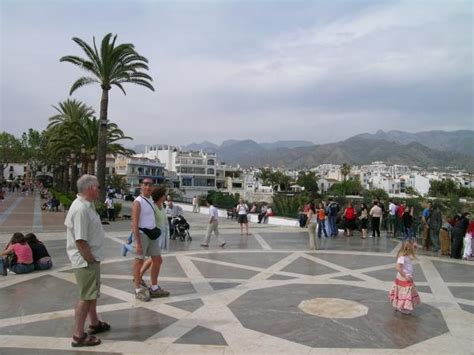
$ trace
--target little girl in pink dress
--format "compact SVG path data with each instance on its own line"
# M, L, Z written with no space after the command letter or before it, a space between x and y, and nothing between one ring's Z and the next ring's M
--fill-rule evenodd
M413 279L413 268L412 259L415 259L415 250L413 242L408 240L408 241L403 242L402 246L397 255L397 262L396 269L398 272L392 288L389 294L389 297L395 309L405 314L411 314L415 306L420 303L420 298L415 286Z

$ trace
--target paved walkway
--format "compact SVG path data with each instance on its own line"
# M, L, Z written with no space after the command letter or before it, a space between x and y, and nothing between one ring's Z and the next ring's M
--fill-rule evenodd
M308 235L301 229L251 225L251 236L241 236L237 223L223 219L220 224L227 244L225 249L219 248L214 238L209 249L199 247L206 223L204 215L186 214L194 241L171 241L170 250L164 258L160 284L171 292L171 297L146 303L137 302L134 297L130 274L132 258L119 256L120 245L127 237L130 221L121 221L106 225L106 260L102 265L102 295L98 307L104 319L112 324L113 330L102 336L103 342L99 347L84 349L93 353L154 353L177 354L181 353L230 354L348 354L444 353L471 354L474 348L472 339L474 319L474 263L421 255L415 269L415 279L423 302L411 317L394 312L387 298L395 274L394 265L398 241L385 238L365 240L341 237L322 240L321 249L315 252L307 251ZM0 354L78 354L70 346L76 292L74 279L66 256L62 213L40 212L34 196L10 195L0 207L0 243L7 241L13 231L36 230L39 237L44 240L54 259L55 267L50 271L0 277Z

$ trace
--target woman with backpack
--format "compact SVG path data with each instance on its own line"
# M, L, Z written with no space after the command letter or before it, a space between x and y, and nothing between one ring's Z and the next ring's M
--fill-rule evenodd
M353 236L352 231L357 228L356 227L356 212L351 201L349 201L343 213L343 217L345 222L346 237L351 237Z

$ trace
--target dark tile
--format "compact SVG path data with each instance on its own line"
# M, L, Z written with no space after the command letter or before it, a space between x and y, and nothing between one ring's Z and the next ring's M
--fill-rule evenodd
M108 263L101 265L101 274L125 275L129 275L132 279L132 274L133 260L129 259L125 259L122 261L117 261L112 263ZM160 271L160 276L173 277L187 277L177 260L175 256L164 256Z
M339 254L326 254L318 253L316 254L312 254L316 257L321 259L338 265L352 270L359 269L376 266L380 266L390 264L394 261L384 256L355 255Z
M151 310L140 307L100 313L101 318L108 322L112 327L111 331L100 334L100 338L110 340L135 341L144 341L158 332L164 329L176 321L176 319ZM15 335L19 334L33 336L58 337L72 337L74 319L71 317L58 319L41 321L17 325L0 329L1 334Z
M210 284L213 289L215 290L219 290L231 288L241 285L238 283L234 283L216 282L211 282Z
M462 304L459 304L460 308L467 312L474 314L474 306Z
M264 239L273 249L278 250L302 250L309 249L309 239L308 234L303 232L297 233L290 233L286 234L280 233L259 233Z
M78 301L78 293L76 285L49 275L43 276L0 289L0 318L8 318L39 313L44 313L69 309L73 309ZM119 303L123 301L103 294L98 301L99 305Z
M271 266L289 255L289 253L235 253L216 253L202 254L196 255L197 257L226 262L245 265L264 268L267 268Z
M193 300L179 301L177 302L167 303L168 305L182 309L191 312L193 312L198 309L204 305L201 299L193 299Z
M422 303L410 317L395 312L388 299L386 291L341 285L319 285L293 284L249 291L230 304L229 308L246 328L312 347L325 348L389 348L402 349L412 345L443 334L449 331L440 311L434 307ZM350 319L333 319L316 316L305 313L297 306L304 300L309 300L314 298L335 298L357 302L368 308L368 314Z
M428 286L416 286L416 287L419 292L432 293L432 291L430 287Z
M182 242L178 240L170 240L169 246L170 252L182 251L205 250L214 250L219 251L224 250L219 247L217 240L213 234L211 237L209 247L205 249L199 245L204 237L202 234L198 236L194 237L192 241L188 241ZM262 249L260 245L253 236L241 236L238 234L226 234L222 235L226 242L225 250L247 250L245 249L254 250L260 250Z
M295 279L295 277L287 276L283 275L276 274L272 275L272 276L267 279L269 280L286 280Z
M470 265L454 263L439 261L433 261L433 263L436 268L445 282L471 282L474 278L474 264Z
M221 333L201 326L196 326L188 332L174 342L180 344L187 344L210 345L228 345Z
M338 271L312 261L301 257L296 260L283 269L282 271L295 273L307 275L313 275L311 276L326 274L338 272Z
M335 280L350 281L365 281L363 280L358 278L351 275L348 275L339 277L331 278Z
M248 279L257 274L257 272L249 270L237 268L200 261L192 260L192 261L202 274L206 278L213 278L236 279Z
M196 291L190 282L159 281L159 285L166 290L170 292L171 296L175 296L191 294L196 293ZM134 294L134 286L132 280L112 279L108 279L102 278L101 282L105 285L133 294ZM149 280L147 280L147 281L149 285Z
M454 297L464 299L470 300L474 300L474 287L463 287L453 286L449 286L449 290L450 290Z
M394 265L393 269L387 269L374 271L365 273L367 275L373 277L382 281L392 281L395 279L397 272L395 269L395 262ZM415 264L414 267L414 278L415 282L425 282L427 281L422 269L419 264Z

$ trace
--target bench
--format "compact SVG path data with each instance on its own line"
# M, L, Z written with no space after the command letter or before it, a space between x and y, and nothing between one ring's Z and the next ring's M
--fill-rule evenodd
M227 220L228 218L232 219L237 218L237 212L232 209L227 209Z

